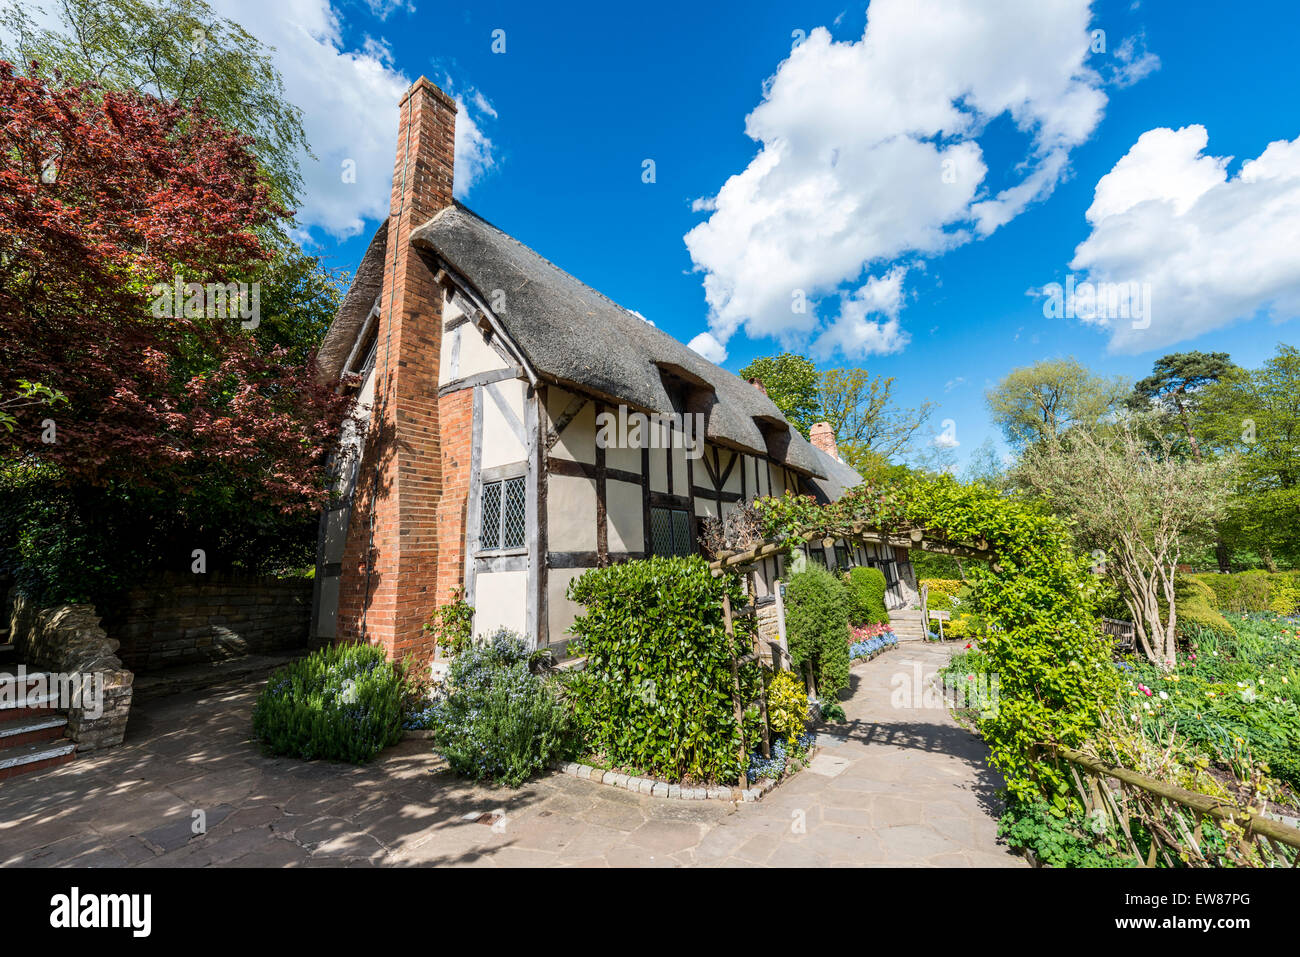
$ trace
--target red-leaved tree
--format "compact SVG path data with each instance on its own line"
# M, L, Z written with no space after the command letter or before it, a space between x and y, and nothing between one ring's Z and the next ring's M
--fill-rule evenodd
M15 428L0 435L0 457L52 463L66 482L97 486L126 483L186 495L199 489L286 512L307 512L323 499L322 464L336 437L346 401L315 382L309 365L293 365L279 349L265 348L232 310L186 310L180 302L158 306L180 283L221 284L244 282L269 255L265 228L289 213L274 206L247 137L226 129L196 105L81 87L54 90L0 61L0 397L13 394L20 380L41 383L67 399L51 408L25 404L14 410Z

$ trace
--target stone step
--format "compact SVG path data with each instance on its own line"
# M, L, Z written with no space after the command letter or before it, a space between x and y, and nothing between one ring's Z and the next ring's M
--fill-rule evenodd
M47 713L34 715L14 720L0 722L0 748L9 748L37 742L62 739L67 722L65 717L56 713Z
M75 752L75 744L69 741L42 741L0 749L0 780L53 767L71 760Z
M36 671L26 671L21 681L14 671L0 671L0 722L22 716L15 712L55 708L58 704L58 687L53 683L42 680L50 676L46 672Z

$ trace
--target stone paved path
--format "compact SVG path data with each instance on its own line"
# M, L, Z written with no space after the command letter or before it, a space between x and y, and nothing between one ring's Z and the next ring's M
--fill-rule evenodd
M406 741L366 768L263 757L247 737L256 688L175 696L147 703L133 712L126 745L57 769L0 783L0 866L202 866L545 865L628 866L1025 866L996 841L996 775L986 767L984 745L939 709L896 709L890 706L890 678L919 662L928 676L951 651L906 643L873 661L854 666L852 698L844 703L850 721L822 735L822 748L812 765L753 805L659 800L556 773L511 792L470 785L442 769L423 741ZM196 810L206 818L206 834L192 833Z

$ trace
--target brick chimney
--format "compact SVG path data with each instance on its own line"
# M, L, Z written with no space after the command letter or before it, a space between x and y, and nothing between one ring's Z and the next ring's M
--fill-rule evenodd
M828 422L820 422L813 425L810 430L810 438L811 444L823 452L828 454L837 460L840 460L834 430Z
M410 244L410 233L452 203L456 106L453 100L422 76L401 98L378 331L375 400L351 516L340 581L338 639L363 640L381 646L392 660L410 655L422 663L433 658L433 643L421 628L436 606L439 553L437 515L444 484L438 395L443 295L430 262Z
M759 390L764 396L768 395L767 389L760 379L756 378L752 378L747 380L750 384Z

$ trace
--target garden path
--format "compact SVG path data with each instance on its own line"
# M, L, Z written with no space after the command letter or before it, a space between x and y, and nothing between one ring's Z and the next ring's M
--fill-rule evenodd
M368 866L378 865L559 866L1025 866L996 840L998 775L987 767L985 746L941 709L891 707L891 680L897 673L929 675L952 649L906 643L872 661L855 665L846 723L824 733L812 764L755 804L663 800L553 773L512 792L477 786L451 776L422 741L405 741L365 768L264 757L247 737L257 687L176 695L146 703L134 710L124 746L0 784L0 866ZM207 833L194 835L195 811L202 811Z

